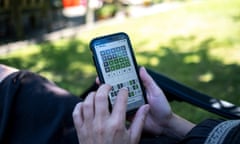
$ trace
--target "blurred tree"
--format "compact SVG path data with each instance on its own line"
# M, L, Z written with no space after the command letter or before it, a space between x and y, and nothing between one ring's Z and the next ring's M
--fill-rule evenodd
M10 22L13 24L14 30L16 37L17 38L23 38L23 27L22 20L21 5L21 1L11 0L10 1L10 5L11 3L10 10Z
M10 40L16 40L23 39L26 35L26 27L29 31L28 27L33 29L36 30L40 27L46 29L48 32L52 30L52 23L55 22L54 19L55 18L53 15L62 10L62 0L0 0L0 17L4 17L0 21L3 23L5 31L5 35L7 36L11 36ZM9 29L12 33L9 35ZM4 18L4 23L3 21ZM31 29L30 32L31 34Z
M90 26L94 23L95 16L94 13L94 9L91 5L92 1L95 1L93 0L87 0L87 4L86 15L86 23L89 27Z
M52 13L51 15L51 8L50 10L51 6L51 2L49 1L44 0L44 1L43 7L42 14L44 18L43 24L47 31L50 32L52 28L51 27L52 20L51 17Z
M88 26L93 24L95 20L95 10L102 7L103 3L101 0L87 0L87 4L86 17L86 22Z

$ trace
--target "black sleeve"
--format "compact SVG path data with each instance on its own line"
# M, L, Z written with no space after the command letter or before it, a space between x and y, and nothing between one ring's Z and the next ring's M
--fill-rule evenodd
M239 125L231 129L231 130L228 134L226 139L225 137L223 144L239 144L240 142L240 124L237 124Z
M180 143L181 144L204 144L205 140L207 139L208 135L213 129L216 126L224 120L206 119L208 120L205 120L194 127L185 137Z
M30 72L24 71L19 71L8 76L5 80L0 83L0 143L6 143L10 144L13 143L38 144L49 143L62 143L66 140L72 140L67 143L77 143L77 139L73 124L72 117L72 113L74 106L82 100L80 98L72 95L66 91L58 87L53 83L38 75Z
M224 120L216 119L218 120L210 119L209 119L202 122L192 129L180 143L183 144L233 144L240 143L240 120Z

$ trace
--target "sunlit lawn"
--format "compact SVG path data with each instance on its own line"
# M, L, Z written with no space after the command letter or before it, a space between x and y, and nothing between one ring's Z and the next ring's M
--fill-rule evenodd
M82 92L94 81L96 74L95 69L92 63L90 51L88 45L89 41L94 37L120 31L128 33L132 41L136 55L138 63L170 77L197 90L217 98L225 99L234 103L240 105L240 45L240 0L209 0L207 1L196 1L184 3L180 8L166 12L139 18L129 18L121 21L117 20L106 23L101 23L97 26L89 30L85 30L80 33L76 37L52 42L47 42L30 46L5 56L1 56L0 62L9 65L22 69L27 69L45 76L71 92L78 95ZM200 109L193 108L192 106L184 103L173 102L172 105L175 112L195 122L214 116Z

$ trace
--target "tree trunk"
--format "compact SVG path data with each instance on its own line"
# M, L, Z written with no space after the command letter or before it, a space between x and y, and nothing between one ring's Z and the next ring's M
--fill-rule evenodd
M86 22L87 26L89 26L93 25L95 17L94 13L94 9L90 6L90 1L92 0L87 0L87 4L86 15Z
M10 12L11 22L13 24L14 34L15 32L15 36L17 39L21 39L25 36L24 35L22 20L21 4L21 1L17 0L11 0L10 4L11 4L10 8Z
M46 27L47 32L50 32L52 29L51 22L52 24L52 17L51 4L49 0L45 0L43 6L43 19L44 17L43 24L45 29Z

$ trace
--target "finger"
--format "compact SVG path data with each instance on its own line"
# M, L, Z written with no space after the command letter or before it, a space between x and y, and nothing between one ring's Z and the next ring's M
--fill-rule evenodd
M82 102L81 102L77 104L74 109L72 115L75 127L77 130L78 132L80 128L81 128L83 124L83 120L82 109L83 111L82 106Z
M95 116L96 118L100 118L109 114L108 100L108 96L110 89L111 91L111 86L106 84L102 85L101 85L97 91L96 94L94 101L95 101Z
M98 85L100 85L101 84L99 78L100 77L96 77L96 80L95 80Z
M95 92L91 92L87 97L83 104L82 105L83 109L83 113L84 123L85 121L87 122L92 121L92 120L94 116L94 108L95 110L94 104L94 100Z
M158 95L159 92L163 92L162 91L157 85L150 75L148 73L144 67L141 67L140 70L140 76L147 93L151 93L151 95ZM155 94L156 93L158 94Z
M130 133L131 144L132 143L138 143L140 139L142 131L145 121L147 115L149 110L149 105L145 105L141 106L137 112L133 122L132 123L129 129Z
M126 119L126 110L127 106L128 94L128 89L124 87L125 88L122 88L120 89L115 102L112 113L112 117L114 117L121 122L123 122L124 123Z

